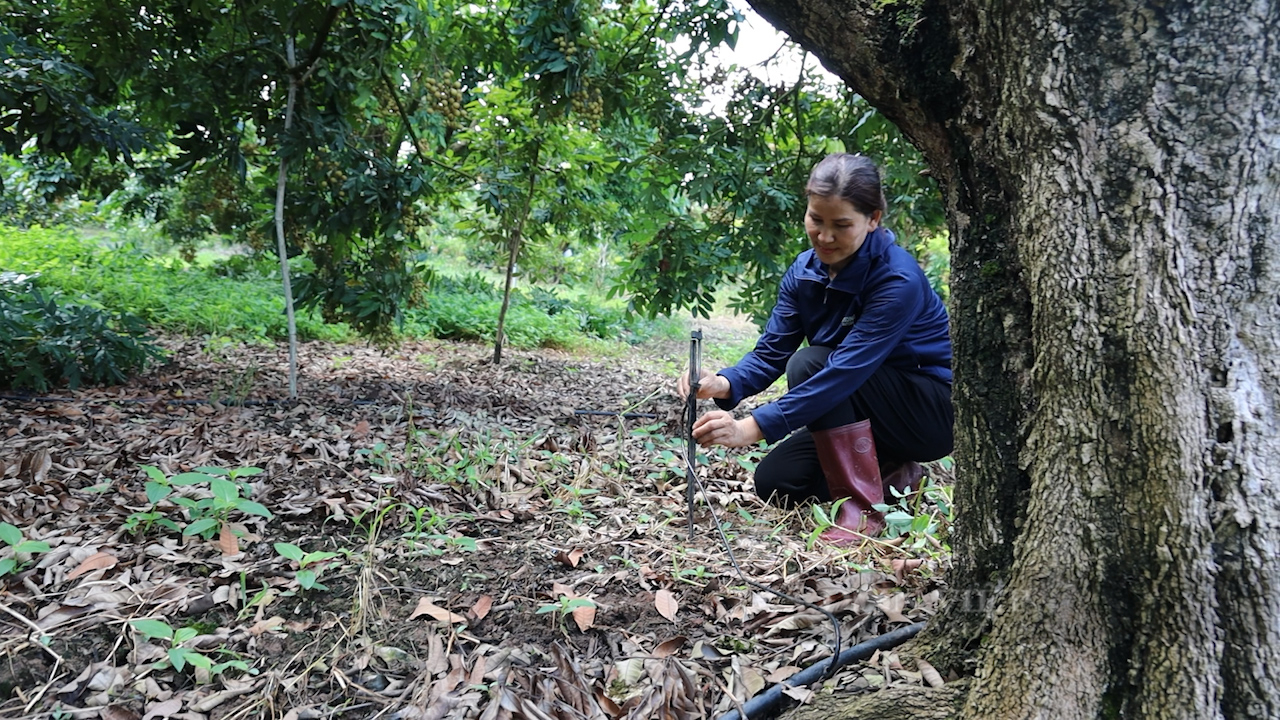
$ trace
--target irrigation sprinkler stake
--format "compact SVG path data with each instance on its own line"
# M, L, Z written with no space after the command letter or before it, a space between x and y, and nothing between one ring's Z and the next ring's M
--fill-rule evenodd
M702 335L702 330L693 330L691 334L689 357L689 392L686 403L687 455L687 489L686 493L689 539L694 540L694 516L696 477L696 444L693 434L693 425L697 418L697 396L700 385L700 362Z

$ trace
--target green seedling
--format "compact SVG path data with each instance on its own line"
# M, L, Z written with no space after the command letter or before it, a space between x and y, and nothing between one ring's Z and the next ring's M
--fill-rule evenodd
M318 551L306 553L296 545L278 542L273 545L278 554L299 564L299 569L295 576L299 584L304 590L319 589L328 591L328 587L319 582L319 577L324 569L324 563L339 556L339 553Z
M132 533L144 533L156 525L187 535L199 535L205 539L211 539L228 521L232 511L272 518L272 513L259 503L240 496L243 490L247 495L247 485L238 478L260 474L262 470L253 466L230 470L212 467L201 467L192 472L167 477L157 467L145 465L141 467L149 478L145 485L146 496L151 504L149 510L132 513L126 520L125 529ZM187 510L192 521L182 529L160 509L160 503L166 499ZM212 496L198 500L173 494L176 487L207 484Z
M399 466L387 444L383 442L378 442L371 448L357 450L355 454L366 459L372 465L387 474L393 474L398 471Z
M12 550L13 555L0 560L0 578L20 569L29 563L33 554L50 552L51 547L43 541L25 540L21 531L15 526L8 523L0 522L0 540Z
M700 565L695 568L690 568L678 569L674 576L676 580L684 582L700 587L705 587L707 578L711 575L704 566Z
M544 604L537 609L536 614L544 614L553 613L553 626L558 624L562 632L567 633L566 619L578 608L589 607L597 607L592 600L585 598L570 598L562 593L557 602Z
M148 477L145 486L145 493L151 507L147 510L131 513L126 520L124 529L131 534L146 534L154 524L176 532L181 532L181 528L172 520L166 517L164 512L159 508L159 504L173 493L175 487L190 485L203 481L204 477L194 473L185 473L169 478L155 466L143 465L142 468Z
M192 520L183 531L183 535L198 535L209 540L228 521L233 511L272 519L272 513L262 505L241 496L242 489L247 494L247 485L239 481L239 477L259 474L263 471L255 466L230 470L202 466L192 473L186 473L176 476L174 480L193 475L195 482L208 482L212 497L195 500L184 497L173 498L174 503L188 509Z
M831 515L829 516L823 506L818 503L811 504L811 516L815 526L806 539L806 549L812 550L822 533L835 526L831 518L838 515L839 506L847 499L840 499L832 506Z
M917 492L902 492L890 487L894 500L893 504L882 503L872 506L884 514L888 534L893 537L908 536L902 547L908 550L943 550L945 546L939 536L944 534L943 529L944 524L949 525L953 519L953 508L951 499L952 487L935 484L932 478L927 477Z
M207 654L183 645L199 635L199 629L191 626L175 629L164 621L153 619L130 620L131 626L149 640L165 640L169 646L165 658L154 665L154 669L165 669L172 666L177 672L183 672L188 666L205 670L211 679L230 669L234 669L251 674L257 673L245 662L237 658L216 664ZM225 650L218 650L220 654L235 655Z

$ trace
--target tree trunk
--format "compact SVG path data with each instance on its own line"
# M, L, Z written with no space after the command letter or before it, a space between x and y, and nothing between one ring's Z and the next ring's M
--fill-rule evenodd
M944 609L913 646L916 652L973 678L960 718L1280 718L1280 441L1280 275L1275 238L1280 213L1280 101L1271 84L1280 77L1280 12L1272 3L1223 0L1214 3L976 2L921 0L751 0L757 10L804 45L902 128L926 155L945 192L951 231L957 459L955 565Z
M539 173L538 163L540 157L541 141L534 141L533 158L529 166L529 182L523 205L508 241L508 259L505 277L504 292L495 334L495 345L493 363L496 365L501 363L501 352L504 344L505 322L510 302L515 267L524 237L523 230L530 213Z
M281 148L276 192L275 215L274 219L281 270L287 322L289 362L289 374L288 378L290 399L297 399L297 379L298 371L296 322L284 229L284 203L287 175L287 160ZM286 110L284 120L284 130L286 134L291 128L299 81L290 71ZM286 37L286 58L291 72L295 67L295 43L293 37Z

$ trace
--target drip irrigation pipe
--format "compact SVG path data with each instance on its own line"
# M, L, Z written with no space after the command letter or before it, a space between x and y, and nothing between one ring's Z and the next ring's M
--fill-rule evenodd
M158 404L186 406L212 404L214 400L204 399L155 397L151 398L84 398L45 396L0 395L0 400L27 403L81 403L90 402L149 405ZM265 406L288 405L294 402L290 400L256 400L250 399L235 401L229 399L218 403L227 406ZM365 404L373 401L354 400L354 404Z
M743 704L740 712L736 709L720 716L715 720L759 720L777 711L786 698L785 690L806 685L819 680L827 672L819 664L815 664L783 681L772 686ZM855 645L840 653L831 664L840 667L869 657L877 651L893 648L913 637L926 625L922 621L890 632Z
M0 401L8 401L24 403L59 403L93 402L148 405L159 403L184 406L210 404L214 401L207 399L177 398L84 398L49 396L35 396L0 394ZM632 412L622 413L608 411L576 409L574 415L605 416L616 417L620 415L625 419L649 419L656 418L657 414ZM292 404L292 400L259 400L248 399L238 402L230 400L218 402L226 406L271 406ZM353 399L351 403L357 405L376 404L374 400Z

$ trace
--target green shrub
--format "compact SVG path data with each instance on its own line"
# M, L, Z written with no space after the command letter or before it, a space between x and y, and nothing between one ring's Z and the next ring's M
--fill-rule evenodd
M22 230L0 227L0 270L39 275L39 285L75 296L86 296L107 309L135 314L153 328L193 335L215 335L253 343L286 339L287 326L278 274L268 275L270 262L230 261L203 269L191 267L175 257L155 257L130 246L110 248L63 228ZM344 340L352 336L346 325L324 323L317 312L299 312L296 320L300 339Z
M46 294L32 284L29 278L11 273L0 273L0 386L35 389L39 393L64 382L73 389L83 385L123 383L131 372L143 369L149 362L161 357L162 351L145 335L146 327L138 317L124 313L114 314L89 305L69 303L56 293Z

